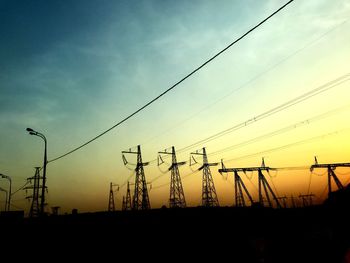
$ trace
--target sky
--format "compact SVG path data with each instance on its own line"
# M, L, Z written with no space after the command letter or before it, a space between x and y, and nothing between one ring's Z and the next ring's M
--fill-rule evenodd
M0 173L11 176L13 192L26 183L26 178L34 176L34 167L42 165L44 144L40 138L28 135L25 129L30 127L44 134L48 142L48 160L53 159L73 149L109 128L164 91L287 2L274 0L264 1L91 1L13 1L1 0L0 5L0 115ZM121 152L141 144L143 161L156 160L157 152L172 146L181 149L253 118L349 73L350 49L350 2L345 0L311 0L293 2L278 14L156 102L123 124L87 146L47 166L48 212L52 206L61 206L61 213L70 213L74 207L81 212L103 211L107 209L110 182L121 185L120 190L115 192L116 206L120 210L122 196L126 193L125 182L134 180L132 166L124 167ZM177 161L189 161L189 153L206 146L209 162L219 162L223 159L226 167L241 167L260 166L262 156L270 167L311 166L316 155L320 163L349 162L350 150L349 100L350 90L349 77L344 77L342 83L264 118L212 140L201 143L178 153ZM296 196L310 192L315 193L315 202L321 202L328 194L324 191L327 180L323 170L317 170L312 175L308 169L300 170L282 170L265 176L280 196ZM146 179L150 184L149 194L152 208L168 205L170 173L163 173L168 167L164 164L158 168L154 161L145 168ZM187 205L196 206L201 203L201 172L191 174L197 167L186 164L180 168ZM233 174L221 175L217 171L218 167L211 167L220 205L233 205ZM13 209L29 210L30 204L23 189L12 196ZM257 174L241 175L253 197L257 198ZM349 169L337 169L341 181L345 184L350 180ZM296 126L273 136L263 136L293 125ZM0 193L0 210L4 210L5 194ZM8 189L8 181L0 178L0 188ZM228 151L211 154L231 146ZM131 163L136 161L129 156Z

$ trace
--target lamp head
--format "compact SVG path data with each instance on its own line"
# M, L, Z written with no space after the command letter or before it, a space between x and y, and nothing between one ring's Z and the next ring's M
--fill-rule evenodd
M37 132L30 128L26 128L26 131L28 131L30 135L37 135Z
M0 177L3 178L5 178L11 181L11 178L7 175L1 174L0 172Z

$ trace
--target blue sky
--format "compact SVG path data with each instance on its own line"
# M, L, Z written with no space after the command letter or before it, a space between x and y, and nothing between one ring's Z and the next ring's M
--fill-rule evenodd
M42 163L42 146L38 138L29 137L24 130L29 126L45 134L49 142L49 160L64 153L100 133L166 89L278 8L287 1L251 1L31 1L0 1L0 120L1 128L0 172L15 177L18 188L26 178L34 174L33 167ZM129 172L122 165L120 151L142 143L145 160L156 158L156 152L172 145L181 148L258 114L348 72L350 34L349 29L350 5L347 1L296 1L263 26L159 101L123 125L87 147L48 166L50 201L53 205L60 204L67 211L74 207L84 210L105 210L109 182L123 183ZM345 84L335 90L295 107L252 127L207 144L208 152L218 150L224 147L301 120L348 103L349 85ZM223 158L230 158L256 152L271 147L346 127L343 121L346 112L331 118L331 124L325 121L280 138L228 154ZM279 165L303 164L316 153L328 161L346 161L345 153L349 153L348 144L340 149L339 144L326 141L321 145L316 143L285 155L301 157L284 158L272 155L267 159ZM201 186L194 178L186 187L196 204ZM220 197L224 203L231 203L232 189L218 182L223 193ZM157 207L166 202L168 187L162 192L153 195ZM160 173L156 167L149 167L149 178L155 178ZM241 163L245 165L260 163L260 157ZM177 159L188 159L187 152ZM165 176L161 182L166 183L169 178Z

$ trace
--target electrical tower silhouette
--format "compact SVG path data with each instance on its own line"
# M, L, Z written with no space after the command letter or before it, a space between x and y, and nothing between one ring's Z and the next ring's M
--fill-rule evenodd
M350 163L341 163L323 164L319 164L316 156L314 157L315 161L315 164L310 167L310 171L312 172L315 168L327 168L328 172L328 197L330 197L332 190L332 184L331 179L333 178L339 190L344 189L344 187L337 176L336 175L334 171L337 167L350 167Z
M271 170L277 170L274 168L266 167L265 165L264 158L262 158L262 163L261 167L256 167L234 168L227 168L219 169L219 173L228 172L233 172L238 175L238 172L242 172L246 173L248 171L257 171L258 173L258 186L259 202L260 206L264 206L264 202L263 189L267 201L269 205L269 207L273 207L271 199L273 198L276 204L277 208L281 208L282 207L278 200L277 196L276 195L270 186L264 175L261 171L265 171L269 172ZM240 194L239 192L237 199L240 199ZM239 205L239 200L236 204L238 203ZM272 198L269 196L272 195ZM240 180L242 179L238 179L236 180Z
M28 180L31 185L24 188L23 189L27 191L28 189L32 190L32 195L25 197L28 199L32 199L32 201L29 213L29 217L36 217L40 216L43 212L39 203L40 193L43 186L41 185L40 184L40 180L44 179L40 176L40 173L41 167L35 167L35 175L32 177L26 179ZM32 183L33 180L33 185Z
M125 166L128 162L124 154L136 154L137 156L137 162L135 170L136 174L135 179L135 186L132 207L133 210L146 210L151 208L149 198L146 179L145 176L144 169L143 167L149 164L148 162L144 163L142 161L141 150L141 146L139 145L137 146L137 150L136 152L129 149L129 151L122 151L122 155L124 163Z
M215 166L219 164L217 163L208 163L208 160L205 148L204 146L201 150L197 150L196 152L192 152L190 155L190 167L192 164L192 162L197 163L196 158L195 160L194 155L199 155L203 156L203 163L201 167L197 170L203 170L202 181L202 206L207 207L217 207L219 206L219 202L217 196L215 187L213 179L211 174L210 167L211 166Z
M278 199L274 192L267 181L262 171L263 170L267 171L269 173L270 170L274 170L275 169L271 168L265 166L264 158L262 158L262 164L260 168L258 170L259 186L258 184L259 192L259 201L260 205L264 206L263 201L262 186L264 189L265 195L269 205L269 207L273 207L269 193L269 191L275 201L277 208L281 208L282 207L278 200Z
M299 198L301 198L303 203L303 207L313 206L311 205L313 205L312 200L312 199L314 196L314 194L305 194L303 195L299 195Z
M131 197L130 188L130 184L128 180L127 185L127 192L126 197L123 196L122 210L124 211L129 210L133 209L132 208Z
M162 153L164 155L171 155L172 157L172 163L170 167L169 166L168 171L171 171L170 195L169 202L169 207L172 208L185 208L186 206L186 202L180 175L178 166L183 165L187 162L177 162L176 157L175 148L173 145L171 148L171 152L166 151L169 149L165 149L164 151L158 152L158 166L165 162L163 161L162 157Z
M243 194L242 187L245 192L251 204L253 204L253 200L250 194L241 178L238 173L237 169L231 170L233 169L226 169L226 167L224 165L223 160L221 160L222 168L218 170L221 175L223 172L228 173L226 172L232 171L234 172L234 176L235 194L235 205L238 207L245 207L246 205L246 201L244 197L244 192Z
M277 197L277 199L282 201L282 206L283 208L287 208L287 199L289 199L285 196L281 196L283 197Z
M292 194L291 196L291 204L292 208L296 208L297 206L294 200L294 198Z
M117 190L118 191L119 191L119 185L117 184L113 184L111 181L110 186L109 197L108 208L108 212L112 212L115 211L115 207L114 192L113 187L116 186L118 187Z

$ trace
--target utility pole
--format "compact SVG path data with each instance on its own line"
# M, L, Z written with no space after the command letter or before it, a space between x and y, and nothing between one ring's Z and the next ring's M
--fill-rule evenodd
M132 151L130 148L129 151L122 151L124 164L125 165L128 163L124 154L136 154L137 156L137 162L135 170L136 174L135 179L135 186L132 207L133 210L146 210L151 208L149 198L146 179L145 176L144 169L143 167L149 164L148 162L144 163L142 161L141 151L141 147L139 144L137 147L137 151Z
M27 178L27 181L29 181L31 185L24 188L23 189L27 191L28 189L32 189L32 195L25 197L28 199L32 199L32 201L29 213L29 217L37 217L41 215L42 215L41 207L39 204L40 193L40 189L44 187L40 184L40 180L44 179L40 176L40 173L41 167L35 167L35 174L33 177ZM32 181L33 179L33 183L32 185Z
M221 160L222 168L218 170L220 174L225 173L229 173L227 172L232 171L234 174L235 195L235 203L236 207L245 207L246 205L246 199L245 201L243 190L248 198L251 204L253 204L253 200L243 181L239 175L237 170L235 169L232 170L232 168L228 169L224 166L223 160Z
M323 164L319 164L316 156L314 157L315 161L315 164L310 167L310 169L311 173L314 169L319 168L327 168L328 172L328 197L330 197L332 190L332 184L331 179L333 178L339 190L343 189L344 187L337 176L336 175L334 171L337 167L350 167L350 163L335 163Z
M170 195L169 202L169 207L172 208L185 208L186 206L186 202L180 175L178 166L183 165L187 162L177 162L175 150L174 146L171 147L171 152L167 151L169 149L166 149L163 151L158 152L158 166L165 162L163 161L162 156L163 155L171 155L172 157L172 163L170 167L169 166L168 171L171 171Z
M118 191L119 191L119 185L117 184L113 184L111 181L110 183L109 199L108 208L108 212L113 212L115 211L115 207L114 192L113 187L116 186L118 187L117 190Z
M217 207L219 206L219 202L217 196L215 187L213 179L211 174L210 167L211 166L215 166L219 164L217 163L209 163L208 160L205 147L204 147L200 150L195 151L197 152L192 152L190 155L190 166L192 165L192 161L197 164L196 158L195 160L194 155L199 155L203 156L203 163L201 167L197 170L203 170L202 179L202 206L207 207Z
M268 172L271 170L275 170L274 168L266 167L265 164L264 159L263 157L261 167L255 167L233 168L227 168L219 169L219 173L228 172L233 172L237 174L238 176L238 172L242 172L245 173L248 171L257 171L258 173L258 184L259 204L264 207L264 199L263 194L265 194L265 196L268 202L269 206L269 207L273 207L271 199L275 201L277 208L281 208L281 204L280 204L276 195L270 186L265 177L262 171L266 171ZM239 199L239 193L237 198ZM271 194L272 198L270 196ZM248 192L247 190L246 193Z

